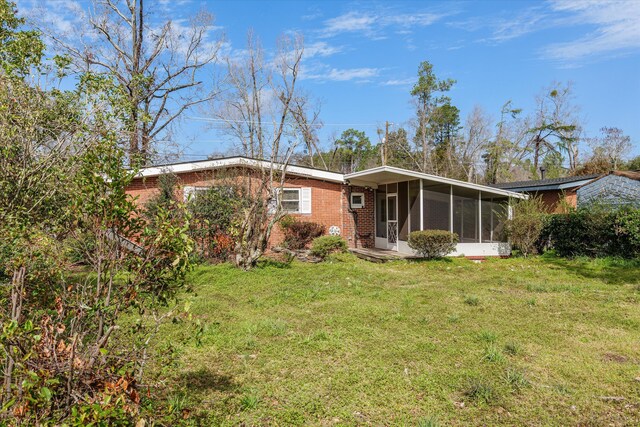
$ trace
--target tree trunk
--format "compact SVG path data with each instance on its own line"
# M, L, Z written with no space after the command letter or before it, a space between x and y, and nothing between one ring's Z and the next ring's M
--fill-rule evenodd
M16 323L20 322L22 308L24 289L24 283L26 268L23 266L14 271L11 283L11 321ZM3 403L10 397L13 380L12 374L13 374L14 365L13 354L14 346L9 345L7 349L7 356L5 360L4 373L4 396L1 403Z

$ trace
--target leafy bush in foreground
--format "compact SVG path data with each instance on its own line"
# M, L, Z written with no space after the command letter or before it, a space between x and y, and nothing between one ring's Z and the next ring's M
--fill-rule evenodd
M311 251L312 255L324 258L330 254L336 252L347 252L347 243L342 237L338 236L322 236L313 240Z
M284 234L284 245L288 248L294 250L303 249L316 238L323 235L325 231L325 226L314 222L300 221L290 216L286 216L281 220L280 225Z
M409 247L417 252L421 256L428 259L440 258L454 251L459 239L458 234L443 230L424 230L422 231L414 231L409 234L408 243Z

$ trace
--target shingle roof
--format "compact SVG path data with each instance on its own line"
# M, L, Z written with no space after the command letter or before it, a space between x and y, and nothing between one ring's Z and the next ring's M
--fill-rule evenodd
M634 180L640 181L640 170L632 171L624 171L614 170L607 174L603 174L592 180L586 183L579 186L578 188L581 188L596 181L609 175L613 175L623 177Z
M533 180L512 182L495 184L491 185L491 186L502 189L531 188L553 186L564 184L570 184L575 182L578 186L584 181L593 179L601 176L603 174L589 174L591 175L574 176L570 177L556 178L540 180Z

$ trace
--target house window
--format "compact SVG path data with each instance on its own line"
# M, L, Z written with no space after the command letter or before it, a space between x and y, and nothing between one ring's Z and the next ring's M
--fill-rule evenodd
M183 197L185 202L196 197L198 193L207 192L210 188L211 187L201 186L184 186L183 189Z
M298 213L300 210L300 189L288 189L286 188L282 190L281 204L284 211L290 213Z
M351 208L364 208L364 193L351 193L351 198L350 202Z
M283 210L288 213L311 213L311 188L283 188L279 193L280 195L279 200Z

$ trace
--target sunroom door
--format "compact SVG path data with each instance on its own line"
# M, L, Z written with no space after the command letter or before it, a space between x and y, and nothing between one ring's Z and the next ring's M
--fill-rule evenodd
M394 250L398 250L398 229L397 198L397 194L388 194L387 197L387 249Z

